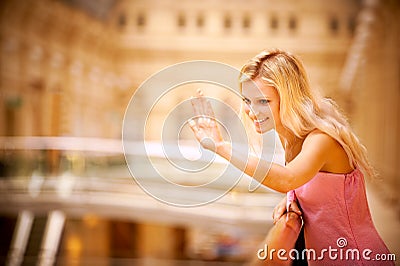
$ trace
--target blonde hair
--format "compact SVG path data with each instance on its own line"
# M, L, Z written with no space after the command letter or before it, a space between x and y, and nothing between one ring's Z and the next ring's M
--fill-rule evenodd
M366 148L362 145L357 137L353 132L345 116L339 111L337 106L333 100L321 97L316 93L311 90L305 69L301 61L295 56L287 52L279 50L274 50L270 51L264 51L258 54L242 67L239 79L240 85L245 81L252 80L259 78L278 91L280 99L280 118L283 126L289 130L296 136L300 138L304 138L313 130L318 129L327 134L339 142L349 157L349 161L352 166L360 168L367 174L372 177L376 177L376 172L368 160Z

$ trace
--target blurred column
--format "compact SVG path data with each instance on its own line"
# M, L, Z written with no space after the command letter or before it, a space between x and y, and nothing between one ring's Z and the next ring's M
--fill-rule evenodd
M340 79L340 88L345 94L349 94L352 89L359 70L362 66L362 61L365 60L367 49L371 47L373 43L373 39L376 35L377 25L376 27L378 16L377 16L380 6L380 0L363 0L363 7L358 17L358 24L356 30L355 36L352 44L349 50L348 54Z
M65 214L60 211L52 211L49 215L45 230L44 236L42 242L41 250L39 255L38 264L40 266L54 265L55 259L61 236L65 221Z
M30 211L26 211L26 210L19 213L11 244L9 251L7 260L6 265L13 266L21 265L29 237L32 226L34 216Z
M400 81L398 73L400 68L398 47L399 43L398 35L399 29L398 19L400 12L400 6L398 1L388 0L364 0L362 9L359 15L354 39L348 54L346 63L343 69L340 84L342 96L347 103L347 110L351 117L354 128L358 130L358 134L368 149L371 160L385 180L386 188L381 187L383 197L387 198L389 202L396 203L399 199L397 191L399 187L397 162L399 161L399 142L397 137L399 130L398 102L400 97L399 90ZM387 192L382 191L387 188Z

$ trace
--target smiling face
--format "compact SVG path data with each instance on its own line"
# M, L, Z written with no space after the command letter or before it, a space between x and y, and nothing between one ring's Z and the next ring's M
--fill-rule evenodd
M278 132L278 128L282 127L280 120L279 110L280 108L280 99L279 95L277 91L274 87L266 85L261 79L257 78L256 79L243 82L242 85L242 92L243 100L245 103L244 110L245 112L253 122L256 131L261 134L269 131L275 128Z

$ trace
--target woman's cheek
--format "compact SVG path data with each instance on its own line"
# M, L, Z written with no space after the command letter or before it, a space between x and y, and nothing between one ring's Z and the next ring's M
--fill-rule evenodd
M269 117L273 115L273 113L269 105L267 107L263 108L262 112L264 116L268 116Z

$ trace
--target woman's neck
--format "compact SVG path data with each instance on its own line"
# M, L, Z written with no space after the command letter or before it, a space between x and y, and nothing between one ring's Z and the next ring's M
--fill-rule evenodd
M290 131L288 130L280 130L282 131L277 131L281 142L285 152L286 161L289 162L300 152L302 143L303 143L303 139L302 139L298 137Z
M284 129L276 129L277 132L279 136L281 142L285 150L294 144L299 138L296 137L290 130Z

